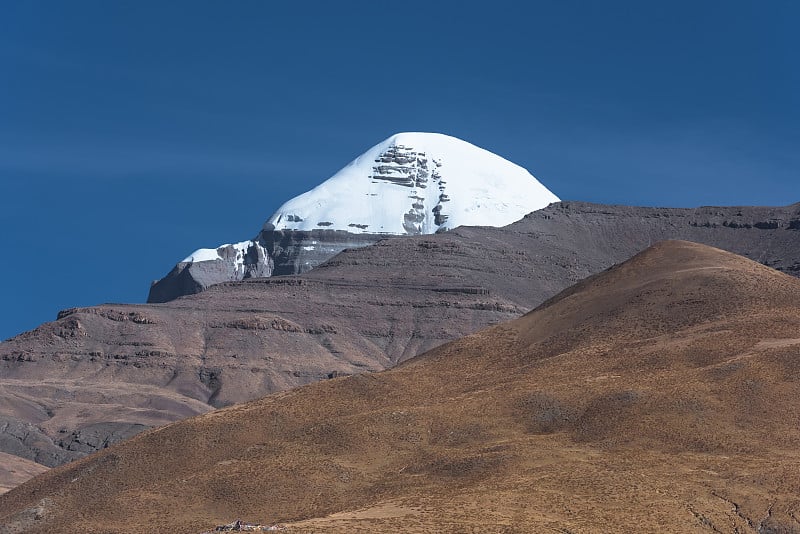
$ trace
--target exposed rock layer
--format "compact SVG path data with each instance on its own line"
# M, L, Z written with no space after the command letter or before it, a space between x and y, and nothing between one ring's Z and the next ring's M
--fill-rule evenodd
M252 278L300 274L307 272L345 249L366 246L388 236L373 234L359 234L336 230L280 231L264 229L255 240L240 247L228 245L218 249L219 259L210 261L180 262L163 278L151 284L147 303L161 303L170 301L181 296L198 293L215 284Z

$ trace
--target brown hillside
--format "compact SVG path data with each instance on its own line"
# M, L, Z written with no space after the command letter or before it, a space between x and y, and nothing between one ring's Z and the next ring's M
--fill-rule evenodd
M800 204L783 207L650 208L562 202L532 213L506 228L462 227L441 234L388 239L365 248L347 249L309 273L219 284L205 292L160 304L112 304L63 310L54 321L0 343L0 450L53 468L150 428L327 378L382 370L445 343L495 324L514 319L582 279L623 261L662 239L681 239L707 244L742 255L800 277ZM10 484L0 471L0 485Z
M525 316L440 347L387 372L330 380L210 413L138 435L124 443L46 473L0 497L0 532L199 532L238 517L252 522L286 522L291 532L474 532L791 532L800 530L800 281L735 255L701 245L675 241L660 243L623 264L579 283Z
M25 481L36 475L41 473L47 470L47 468L34 462L12 455L4 453L0 453L0 481L7 481L7 484L0 484L0 493L4 493L16 485Z

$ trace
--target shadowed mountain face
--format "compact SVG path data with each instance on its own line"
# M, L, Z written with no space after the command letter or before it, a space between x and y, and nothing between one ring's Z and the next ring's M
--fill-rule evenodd
M330 380L217 411L141 434L112 448L48 472L0 497L0 521L8 532L148 532L154 530L195 533L238 517L258 522L287 522L294 532L398 532L463 531L684 532L696 529L745 532L791 532L800 516L800 429L796 417L800 386L800 281L741 257L693 243L666 241L607 271L582 281L527 315L442 346L389 371Z
M486 326L517 317L577 281L627 259L662 238L681 238L719 246L792 274L800 274L800 204L784 208L725 208L663 209L557 203L505 228L459 228L444 234L390 239L362 249L347 250L306 275L252 280L214 286L202 293L154 305L106 305L64 311L52 322L0 344L0 418L0 450L51 466L106 446L140 430L321 379L381 369Z

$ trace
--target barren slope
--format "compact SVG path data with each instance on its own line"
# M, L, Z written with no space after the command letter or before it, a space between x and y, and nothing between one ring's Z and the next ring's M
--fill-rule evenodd
M0 485L0 494L9 490L19 484L47 470L47 468L42 465L10 454L0 453L0 478L3 482Z
M800 273L800 204L778 209L753 207L676 209L606 206L572 202L553 205L505 228L460 228L444 234L387 240L370 247L346 251L308 274L218 285L204 293L157 305L113 304L63 311L59 319L0 344L0 450L52 466L115 442L142 429L332 376L382 369L482 327L515 318L576 281L626 259L662 238L682 238L718 246L794 274Z
M0 516L8 531L89 532L149 532L153 530L195 533L237 517L260 522L287 521L294 532L566 531L581 532L792 531L800 519L800 431L797 405L800 389L800 281L732 254L683 241L656 245L630 261L576 285L525 316L437 348L390 371L325 381L204 415L138 435L127 442L48 472L0 497Z

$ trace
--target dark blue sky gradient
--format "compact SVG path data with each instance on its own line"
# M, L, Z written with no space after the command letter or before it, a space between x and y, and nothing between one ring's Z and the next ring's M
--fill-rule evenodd
M196 248L252 238L279 204L321 182L370 146L398 131L439 131L468 140L524 166L561 198L610 203L673 206L741 204L783 205L800 201L800 140L798 3L792 1L544 2L271 2L256 0L231 2L17 2L4 6L0 26L0 218L2 242L0 339L53 319L60 308L109 302L143 302L151 282Z

